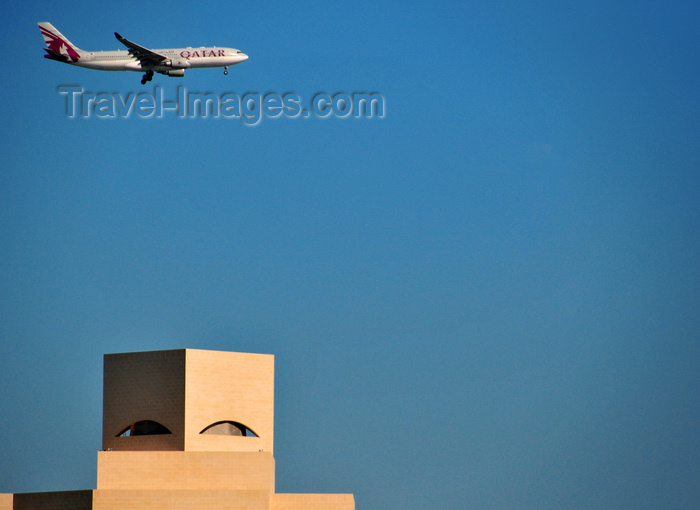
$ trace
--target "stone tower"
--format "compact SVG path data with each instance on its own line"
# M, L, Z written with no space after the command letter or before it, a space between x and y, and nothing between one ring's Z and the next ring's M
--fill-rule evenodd
M274 357L269 355L181 349L106 355L104 359L104 388L102 450L98 453L97 490L0 495L0 510L122 510L127 507L142 510L354 510L354 497L350 494L279 494L275 492L274 429Z

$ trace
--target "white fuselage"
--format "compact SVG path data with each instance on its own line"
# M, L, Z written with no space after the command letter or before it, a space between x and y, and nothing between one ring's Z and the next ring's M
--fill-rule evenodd
M81 51L79 60L75 62L69 60L67 63L78 66L93 69L111 71L139 71L152 70L157 72L177 69L218 67L231 66L247 60L248 56L240 51L232 48L218 47L202 47L196 48L188 47L185 48L155 49L151 51L168 58L162 65L150 66L144 66L135 58L130 55L128 51L99 51L95 52Z

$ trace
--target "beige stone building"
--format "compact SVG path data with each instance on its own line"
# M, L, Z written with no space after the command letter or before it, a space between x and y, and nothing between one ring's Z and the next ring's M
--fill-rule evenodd
M183 349L106 355L104 359L104 389L102 447L97 460L97 488L93 490L13 494L0 494L0 510L355 510L353 494L279 494L275 492L274 427L274 356L268 355Z

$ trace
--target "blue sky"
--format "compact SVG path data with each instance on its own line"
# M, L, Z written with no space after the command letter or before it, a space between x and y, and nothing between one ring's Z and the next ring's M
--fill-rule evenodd
M354 492L358 509L595 509L694 508L700 498L700 174L700 6L695 2L421 2L249 3L121 2L112 6L43 1L13 6L0 21L5 42L0 147L0 492L93 488L101 431L102 354L187 347L276 354L276 483L279 492ZM126 95L159 86L172 95L179 84L199 92L294 92L307 99L317 92L380 92L387 102L385 119L264 119L255 127L225 119L68 119L57 86L69 84ZM143 88L138 73L105 73L43 60L38 21L50 21L83 50L119 49L113 31L150 48L211 45L237 47L251 57L224 77L220 69L190 71L182 80L159 75Z

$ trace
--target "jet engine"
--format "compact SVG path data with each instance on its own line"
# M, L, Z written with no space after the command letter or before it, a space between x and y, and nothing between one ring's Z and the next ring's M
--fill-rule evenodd
M166 66L178 69L182 69L190 67L189 60L182 58L176 59L170 59L163 62L162 64Z
M160 72L163 74L173 77L184 77L185 73L185 69L170 69L172 70L167 70Z

